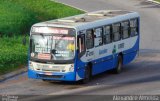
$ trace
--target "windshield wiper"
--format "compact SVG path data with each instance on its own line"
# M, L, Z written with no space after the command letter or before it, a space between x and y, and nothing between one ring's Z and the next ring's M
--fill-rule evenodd
M40 34L44 40L44 38L45 38L43 34L41 32Z

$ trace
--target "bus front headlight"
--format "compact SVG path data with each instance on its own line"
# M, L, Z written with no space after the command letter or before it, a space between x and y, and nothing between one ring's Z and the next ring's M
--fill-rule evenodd
M71 64L69 67L69 71L72 72L74 71L74 64Z
M31 62L29 62L29 69L34 70L33 63Z

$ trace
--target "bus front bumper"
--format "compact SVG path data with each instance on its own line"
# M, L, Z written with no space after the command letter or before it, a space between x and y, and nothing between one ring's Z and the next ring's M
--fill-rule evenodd
M64 72L41 72L28 69L28 77L34 79L41 79L48 80L63 81L76 81L75 77L75 73L74 72L70 72L64 73L66 72L62 73Z

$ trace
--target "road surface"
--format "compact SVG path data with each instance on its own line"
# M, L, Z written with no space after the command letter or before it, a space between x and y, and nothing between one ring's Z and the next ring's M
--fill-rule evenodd
M93 79L90 83L86 84L82 84L70 82L53 82L55 83L44 82L40 80L33 80L27 78L27 73L20 75L0 83L0 94L15 95L63 95L67 94L74 95L72 94L79 95L122 95L127 94L136 95L143 94L147 95L154 94L160 94L160 44L159 46L160 40L160 6L152 4L147 3L146 0L57 0L58 2L62 2L82 9L86 11L93 11L103 9L113 9L130 10L139 12L141 16L141 45L140 43L141 49L140 56L134 61L128 65L124 66L123 71L121 74L116 75L106 72L99 75L93 77Z

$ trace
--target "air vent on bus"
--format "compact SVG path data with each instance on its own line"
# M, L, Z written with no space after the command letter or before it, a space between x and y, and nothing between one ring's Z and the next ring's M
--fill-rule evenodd
M108 16L106 15L113 13L110 11L102 11L100 12L88 13L89 16Z
M77 22L75 20L63 19L59 19L56 21L61 22L68 22L72 23Z
M83 17L75 17L74 19L78 22L85 22L87 20Z
M85 22L86 21L84 17L76 17L72 19L58 19L58 22L68 22L72 23L81 22Z

